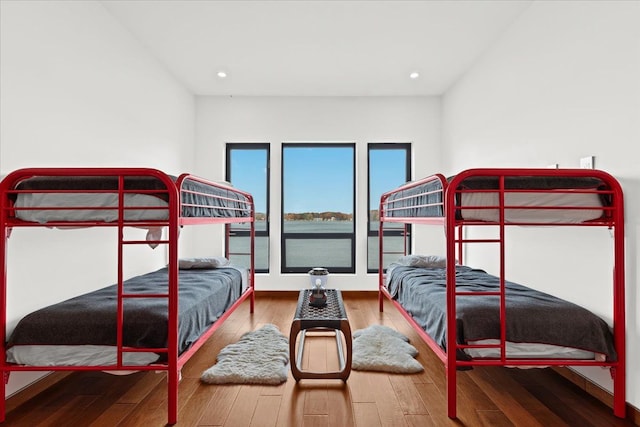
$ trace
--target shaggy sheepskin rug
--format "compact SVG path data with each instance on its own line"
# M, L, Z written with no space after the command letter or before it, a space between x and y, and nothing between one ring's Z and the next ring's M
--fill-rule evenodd
M352 369L356 370L379 371L395 373L414 373L423 371L422 365L414 358L418 353L417 349L409 343L407 337L391 328L383 325L373 325L363 329L355 331L352 349Z
M288 338L283 335L275 325L267 324L261 328L244 334L238 342L224 347L217 356L217 363L203 372L200 378L202 382L213 384L267 384L274 385L287 381L288 372L289 352Z

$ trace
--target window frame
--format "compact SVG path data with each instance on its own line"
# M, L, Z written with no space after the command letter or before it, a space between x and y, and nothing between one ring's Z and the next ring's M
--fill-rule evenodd
M233 150L264 150L266 153L266 183L265 230L259 230L255 227L255 238L262 237L266 237L268 242L270 238L270 166L271 144L267 142L262 143L252 142L227 142L225 145L225 180L231 183L231 155ZM225 224L230 231L229 236L246 237L250 237L250 230L233 229L233 224ZM267 265L266 269L262 268L255 268L255 273L269 273L270 269L270 254L267 253ZM227 240L225 251L229 252L229 243ZM267 251L268 253L270 244L267 242Z
M412 144L409 142L395 142L391 143L383 142L371 142L367 144L367 263L367 273L377 273L381 266L374 269L369 268L369 239L372 237L379 238L379 227L372 229L371 225L372 221L371 214L371 150L396 150L403 149L406 153L405 178L405 182L410 181L412 176ZM403 228L398 228L394 230L387 230L383 231L383 237L392 236L405 236L404 244L406 249L411 247L411 234L412 229L410 224L405 224ZM377 208L379 211L379 199ZM379 264L379 257L376 262ZM392 191L392 188L387 189Z
M356 211L357 203L356 186L357 148L355 142L283 142L281 149L281 169L280 173L281 181L281 186L280 190L281 198L281 228L280 239L281 245L280 270L282 274L301 273L307 273L315 265L302 267L287 266L286 259L286 239L307 239L311 240L320 239L340 239L349 240L351 246L350 261L350 267L330 266L326 265L320 266L328 269L331 273L337 273L356 274ZM353 196L352 204L353 216L353 228L351 233L287 233L284 226L285 210L284 206L285 200L284 183L285 170L284 157L286 148L330 148L333 147L344 147L351 148L353 153L353 158L352 162L353 174L352 192Z

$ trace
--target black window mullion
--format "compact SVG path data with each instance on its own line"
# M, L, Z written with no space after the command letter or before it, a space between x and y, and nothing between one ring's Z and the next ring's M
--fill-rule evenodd
M372 210L378 211L379 207L379 194L374 196L376 200L372 200L371 174L376 172L371 170L371 155L372 151L381 150L405 150L404 182L411 180L411 143L369 143L367 151L367 240L368 253L370 249L369 246L370 239L379 237L379 230L378 226L372 228ZM411 231L411 225L406 227L391 229L385 229L383 233L385 237L402 237L406 231L408 240L407 245L410 245ZM377 268L369 268L370 261L368 258L367 263L367 271L371 273L378 272ZM401 182L390 184L386 191L390 190L397 186ZM378 261L377 252L374 259L377 266ZM393 167L398 167L398 165L390 165ZM376 203L372 207L372 202Z
M264 249L268 252L264 256L266 259L266 266L256 265L256 272L261 273L269 273L269 268L268 241L270 233L269 211L270 189L270 143L244 143L226 143L225 174L225 179L233 184L232 179L232 156L234 151L247 150L260 150L265 152L266 182L264 183L265 187L266 201L264 208L265 221L264 228L255 227L256 249L254 250L259 251L258 244L259 239L267 239L267 247ZM231 231L231 239L236 238L250 238L250 231L242 225L234 224L229 224ZM263 213L258 211L258 206L256 206L257 213Z

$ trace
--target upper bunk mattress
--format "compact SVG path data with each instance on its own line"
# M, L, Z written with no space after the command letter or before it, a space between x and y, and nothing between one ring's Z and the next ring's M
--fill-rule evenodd
M546 344L584 350L606 356L607 360L617 360L611 330L604 320L582 307L545 293L505 280L506 292L506 340L515 343L525 343ZM388 291L441 347L446 349L446 268L420 268L392 264L388 271ZM479 341L500 339L499 297L495 296L457 296L456 301L456 326L458 343L467 344ZM456 269L457 290L461 292L482 292L499 290L499 279L481 270L459 265ZM458 352L458 358L464 360L469 358L462 352Z
M8 344L8 356L18 348L25 346L39 346L43 348L58 346L102 346L115 346L117 330L117 285L112 285L38 310L22 318L11 335ZM180 354L184 351L240 297L244 287L242 270L234 267L224 267L213 269L195 269L179 270L178 339ZM167 346L168 326L168 300L164 298L124 298L123 346L144 348L162 348ZM124 281L124 292L134 294L155 293L168 293L168 268L162 269Z
M112 176L55 176L51 177L34 177L23 180L16 186L16 190L23 191L14 195L16 217L21 220L42 223L53 221L97 221L112 222L118 220L118 177ZM181 194L181 217L249 217L251 213L246 197L230 188L207 185L196 181L186 180L183 184ZM124 219L128 221L163 220L168 218L168 197L163 182L152 176L129 176L124 178ZM177 178L171 177L174 182Z
M579 177L552 177L523 176L505 178L504 205L513 207L505 209L505 222L546 223L577 223L601 218L604 210L597 208L608 205L606 198L600 193L587 190L602 190L604 185L600 179ZM491 190L499 189L499 180L495 177L471 177L464 180L456 195L456 206L461 208L455 211L457 219L499 222L499 193ZM443 195L442 186L439 181L431 181L398 192L389 196L385 212L387 217L443 217Z

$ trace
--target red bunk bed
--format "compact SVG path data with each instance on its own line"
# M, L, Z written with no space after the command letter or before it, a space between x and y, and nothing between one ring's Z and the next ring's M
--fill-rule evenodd
M624 223L623 193L619 184L610 174L597 170L575 169L469 169L449 178L438 174L404 185L382 195L380 204L379 265L379 307L382 312L385 296L398 309L444 364L447 380L448 417L456 418L456 371L477 366L541 367L546 366L600 366L609 368L613 379L614 415L625 418L625 344ZM603 227L611 229L613 244L613 327L584 308L544 293L505 280L505 228L513 225ZM408 255L405 242L404 257L384 268L384 227L386 223L403 223L406 234L408 224L439 224L445 227L446 257ZM484 271L463 265L463 249L467 243L494 243L499 247L499 275L493 276ZM471 226L493 226L499 235L493 239L472 239L462 230ZM526 347L526 353L515 353L519 344ZM543 344L544 350L530 352Z
M147 370L167 372L168 424L177 423L178 386L181 368L238 306L249 297L251 313L254 308L254 208L252 195L235 188L187 174L174 177L155 169L143 168L32 168L14 171L0 182L0 287L0 314L2 329L0 368L3 374L2 395L10 373L14 371L49 371L68 370L133 371ZM39 310L24 317L18 324L7 341L7 269L9 236L13 227L117 227L118 236L117 251L118 267L116 284ZM224 224L227 235L233 224L248 224L250 268L228 266L228 256L202 259L178 259L178 241L180 228L187 225ZM127 245L166 246L168 256L167 266L156 271L125 280L123 271L124 249ZM124 231L127 226L148 229L146 240L126 240ZM60 353L53 349L76 349L71 353L88 354L84 360L69 360L68 352L57 359L51 358ZM5 402L3 398L0 409L0 420L5 421ZM48 334L57 328L65 332L60 335ZM109 357L99 359L106 351ZM167 237L162 237L164 227Z

